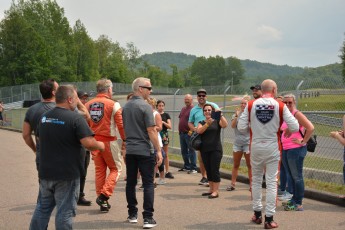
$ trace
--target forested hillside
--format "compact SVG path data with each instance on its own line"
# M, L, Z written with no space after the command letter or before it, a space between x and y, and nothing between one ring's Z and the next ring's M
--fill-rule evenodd
M197 57L194 55L190 55L183 53L163 52L156 52L158 53L149 54L145 54L141 56L142 60L147 62L152 65L156 66L163 70L167 71L168 73L172 73L172 70L171 65L176 65L178 69L185 69L192 66L192 65L194 61Z
M250 80L259 81L266 78L278 79L282 77L287 77L291 79L318 79L321 81L333 79L337 79L338 80L342 78L342 65L338 63L328 65L314 68L303 67L294 67L286 65L277 65L269 63L262 63L258 61L245 59L247 60L241 60L241 64L244 70L244 75L245 79ZM142 60L147 62L149 65L153 65L163 70L165 70L169 73L171 73L171 69L170 65L176 65L179 70L192 66L197 57L193 55L183 54L185 53L161 52L150 54L146 54L141 56Z
M246 59L241 61L242 65L245 70L245 76L249 77L258 76L273 76L278 77L290 75L298 75L302 73L303 73L304 69L300 67L293 67L286 65L276 65L269 63L262 63L257 61L251 60Z

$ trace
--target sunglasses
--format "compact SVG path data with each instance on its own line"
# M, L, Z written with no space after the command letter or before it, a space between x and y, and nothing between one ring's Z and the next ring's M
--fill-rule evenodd
M206 112L211 112L213 110L211 109L206 109L202 111Z
M293 102L289 102L291 101L287 102L283 102L284 104L288 104L289 105L293 104Z
M201 94L196 96L200 97L206 97L206 95L203 95L202 96Z
M150 92L152 89L152 87L146 86L139 86L140 88L144 88L149 90Z

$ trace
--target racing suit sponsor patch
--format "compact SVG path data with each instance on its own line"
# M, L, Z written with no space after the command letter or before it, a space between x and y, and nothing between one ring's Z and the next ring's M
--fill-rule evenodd
M273 105L259 105L261 104L255 106L255 108L256 114L255 112L256 117L261 123L265 124L272 120L272 119L274 116L274 110L275 106Z
M91 118L93 121L93 122L97 123L103 118L104 114L104 103L99 102L95 102L90 105L89 111Z

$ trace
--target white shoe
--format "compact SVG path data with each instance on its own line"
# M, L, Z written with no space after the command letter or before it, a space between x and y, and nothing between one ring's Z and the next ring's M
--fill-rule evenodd
M277 198L281 201L287 201L291 199L293 195L286 191L285 191L284 195L280 197Z
M163 179L159 179L157 183L158 185L162 185L166 184L166 181Z

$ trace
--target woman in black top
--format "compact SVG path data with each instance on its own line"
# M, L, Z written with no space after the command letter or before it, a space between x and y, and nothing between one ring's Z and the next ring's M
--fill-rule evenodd
M219 174L220 165L223 154L223 152L220 138L221 128L227 127L228 123L225 117L221 115L219 120L214 120L211 116L212 111L215 111L214 107L208 103L203 106L203 111L205 118L205 120L199 122L197 129L197 133L201 134L202 145L200 150L202 157L203 162L205 166L207 173L207 178L209 182L209 192L201 194L204 196L208 196L210 199L219 197L220 172Z
M165 102L161 100L158 100L157 103L157 110L160 114L162 119L162 129L160 132L160 133L162 140L163 145L163 149L166 155L165 162L165 166L166 172L165 177L171 179L175 178L174 177L170 171L169 173L169 165L168 148L169 140L168 129L170 129L172 128L171 123L171 118L169 114L164 112L165 106Z

